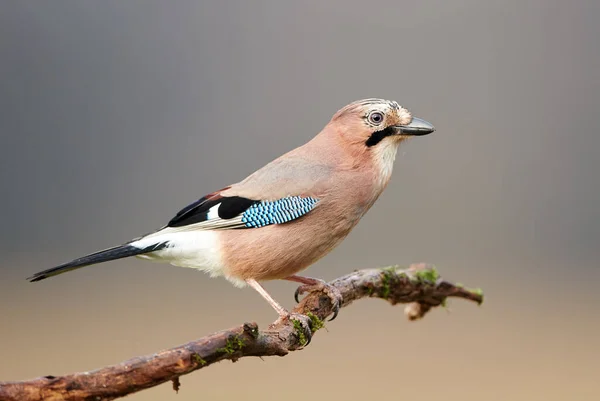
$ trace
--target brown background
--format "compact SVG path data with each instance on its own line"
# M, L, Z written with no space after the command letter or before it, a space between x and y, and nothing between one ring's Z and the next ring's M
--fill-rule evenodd
M245 175L316 134L336 110L352 100L367 97L393 98L438 127L436 134L412 141L401 149L390 188L342 246L307 272L328 280L357 268L421 261L435 263L446 278L485 288L487 299L481 308L457 301L416 324L405 322L401 310L377 301L363 301L346 310L305 350L286 357L223 363L182 379L182 391L176 397L168 385L132 396L130 400L305 400L309 399L514 400L597 400L600 389L598 378L600 187L598 110L600 103L599 1L391 1L197 2L56 0L51 2L3 2L0 17L1 248L0 277L0 381L91 369L175 345L250 319L264 325L276 316L252 289L239 290L195 271L133 260L121 261L79 271L36 284L24 281L29 274L158 228L186 204ZM292 307L292 283L269 283L267 287L286 307Z

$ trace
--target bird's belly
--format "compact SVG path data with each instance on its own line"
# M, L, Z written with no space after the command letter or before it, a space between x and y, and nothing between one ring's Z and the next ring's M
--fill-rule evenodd
M224 252L225 275L230 277L244 280L250 278L260 281L282 279L303 270L327 254L341 242L350 231L353 225L349 224L332 228L327 226L317 227L312 226L307 230L305 225L296 223L294 224L275 225L257 229L224 231L220 233Z
M169 263L176 266L194 268L205 272L213 276L223 276L237 286L244 286L246 278L260 281L282 279L303 270L327 254L343 240L359 220L360 215L352 216L348 213L328 213L328 209L320 207L309 214L293 222L282 224L275 224L259 228L216 230L170 231L142 239L133 244L142 248L163 242L168 244L165 248L140 256L145 259Z

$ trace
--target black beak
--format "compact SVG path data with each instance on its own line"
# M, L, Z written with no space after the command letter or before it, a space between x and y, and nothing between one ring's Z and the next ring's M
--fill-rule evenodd
M419 118L413 117L411 123L407 125L395 126L397 133L401 135L420 136L426 135L431 133L435 131L435 127L430 123L426 121Z

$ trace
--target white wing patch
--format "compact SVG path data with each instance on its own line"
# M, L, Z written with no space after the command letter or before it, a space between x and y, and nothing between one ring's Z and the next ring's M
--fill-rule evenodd
M218 210L221 205L222 204L217 204L209 209L207 213L207 219L210 220L215 219L219 219Z

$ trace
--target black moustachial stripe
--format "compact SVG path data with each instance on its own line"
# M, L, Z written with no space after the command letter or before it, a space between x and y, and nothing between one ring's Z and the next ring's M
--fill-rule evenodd
M214 206L219 205L217 210L219 218L224 219L230 219L238 216L258 201L236 196L228 197L204 197L181 210L168 224L169 227L179 227L202 222L208 220L208 211Z
M387 137L395 134L395 132L394 128L390 126L382 130L374 132L367 140L366 143L365 143L367 147L371 147L376 145L380 142L385 138Z

